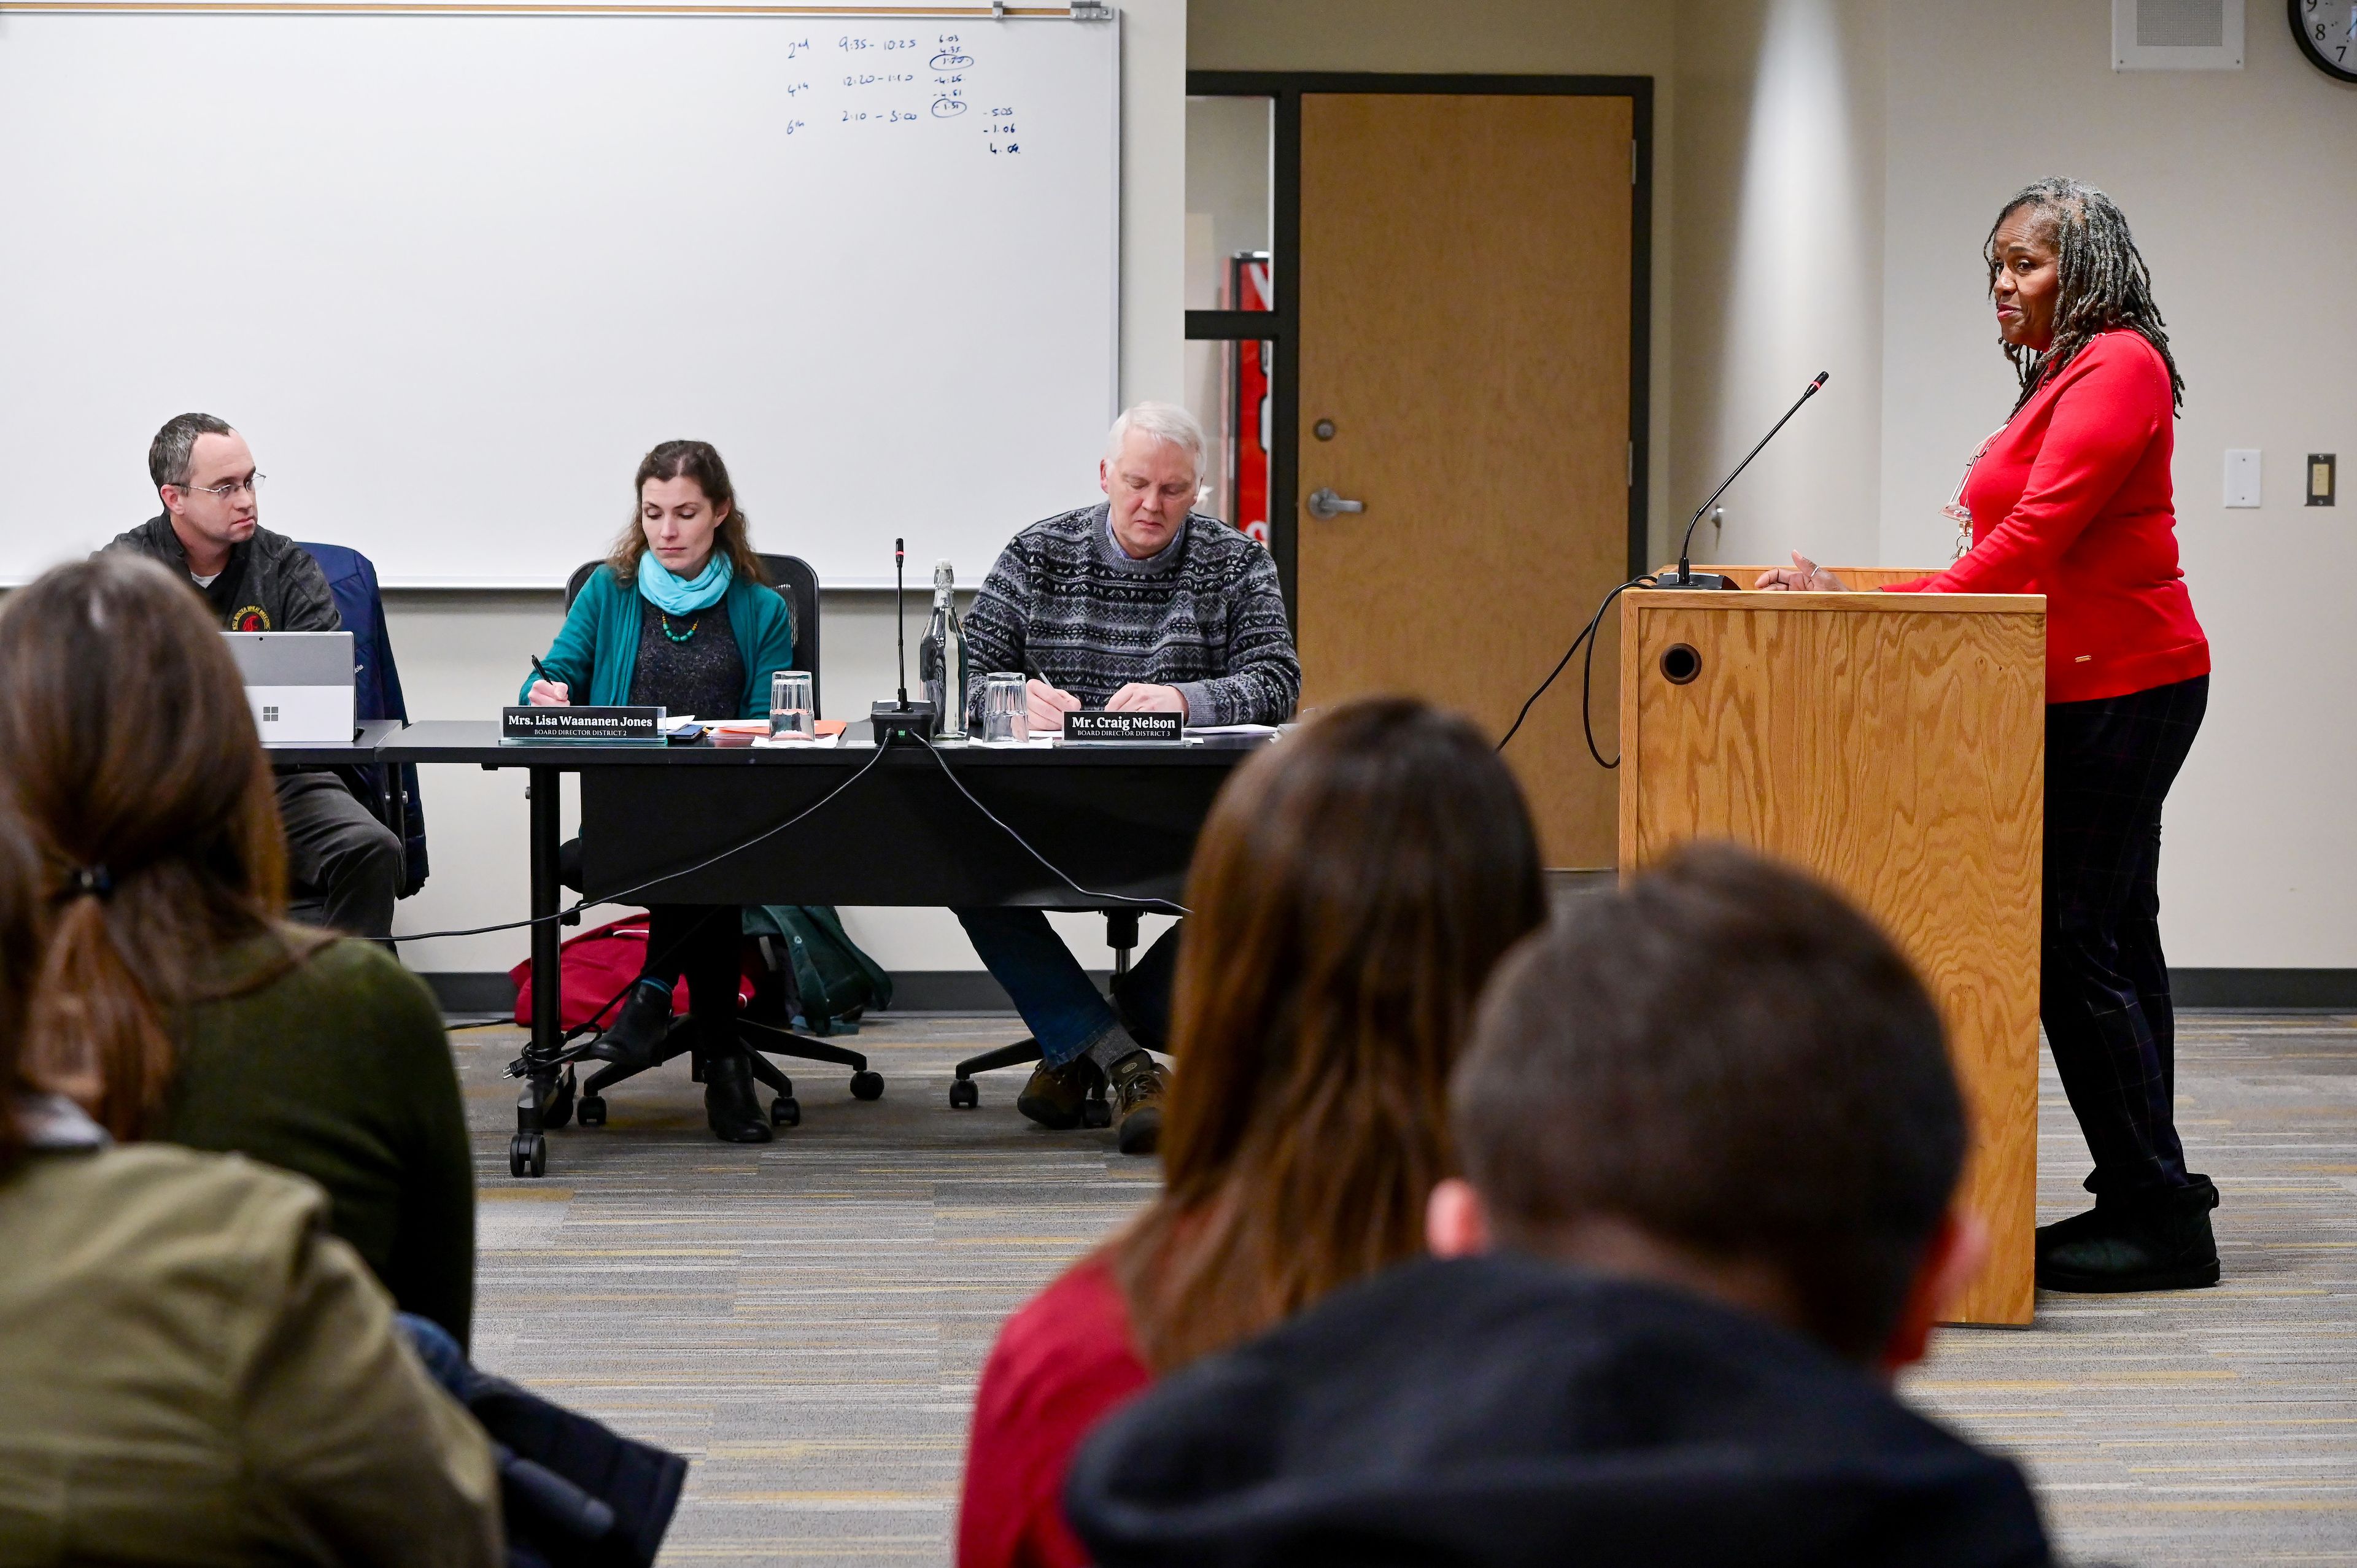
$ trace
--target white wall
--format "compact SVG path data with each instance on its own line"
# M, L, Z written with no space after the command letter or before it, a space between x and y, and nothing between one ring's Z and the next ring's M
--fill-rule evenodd
M2347 792L2357 773L2357 729L2340 714L2357 655L2349 596L2357 569L2357 498L2326 510L2303 505L2302 460L2312 450L2357 460L2357 322L2343 283L2357 248L2357 194L2319 169L2357 147L2357 89L2330 81L2299 57L2276 6L2249 6L2244 70L2117 74L2108 69L2108 7L2090 1L1980 0L1971 6L1914 5L1889 65L1889 215L1883 260L1886 403L1882 456L1882 555L1893 564L1940 558L1952 527L1940 514L1966 457L2010 408L2014 381L1997 347L1977 251L1998 206L2020 185L2050 173L2075 176L2112 193L2135 228L2188 390L2174 466L2179 542L2194 604L2213 645L2210 716L2167 810L2163 887L2165 937L2173 964L2228 967L2357 966L2357 838L2348 831ZM2265 506L2254 511L2222 508L2222 452L2229 446L2263 448Z
M1772 0L1713 7L1708 27L1683 23L1676 53L1680 113L1674 140L1677 199L1671 244L1676 316L1665 527L1677 531L1821 370L1832 372L1828 384L1738 478L1722 500L1723 534L1706 518L1694 538L1697 560L1780 563L1797 545L1824 561L1869 563L1877 557L1882 392L1881 283L1884 5L1866 0Z

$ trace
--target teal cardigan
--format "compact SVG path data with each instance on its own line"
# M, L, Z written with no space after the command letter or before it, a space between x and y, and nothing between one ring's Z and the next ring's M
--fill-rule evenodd
M566 684L574 701L594 705L623 705L629 699L641 630L643 600L634 585L619 582L610 568L600 567L584 585L543 662L551 679ZM728 587L724 597L748 681L737 714L698 714L699 718L764 718L769 716L772 673L792 667L795 639L791 607L781 592L738 576ZM518 701L527 703L534 676L526 676Z

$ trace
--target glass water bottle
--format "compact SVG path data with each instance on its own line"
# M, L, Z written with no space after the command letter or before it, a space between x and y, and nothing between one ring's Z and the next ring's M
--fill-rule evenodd
M954 604L952 565L943 559L934 567L934 596L931 618L920 642L919 662L924 698L935 704L938 735L946 738L960 738L965 734L964 716L967 674L964 638Z

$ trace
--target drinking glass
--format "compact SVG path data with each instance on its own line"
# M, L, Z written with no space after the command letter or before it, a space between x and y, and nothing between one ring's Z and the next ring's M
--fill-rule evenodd
M1020 743L1029 740L1027 677L1018 672L992 672L985 677L982 740L986 742Z
M771 737L792 736L815 739L815 715L812 673L791 670L776 671L771 682L770 730Z

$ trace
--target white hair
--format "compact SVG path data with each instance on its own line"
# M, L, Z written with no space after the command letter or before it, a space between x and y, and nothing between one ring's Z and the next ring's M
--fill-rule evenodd
M1104 456L1108 460L1118 459L1125 439L1133 430L1180 447L1190 456L1198 480L1202 477L1206 459L1206 439L1200 425L1188 410L1178 404L1152 401L1136 403L1122 413L1109 431Z

